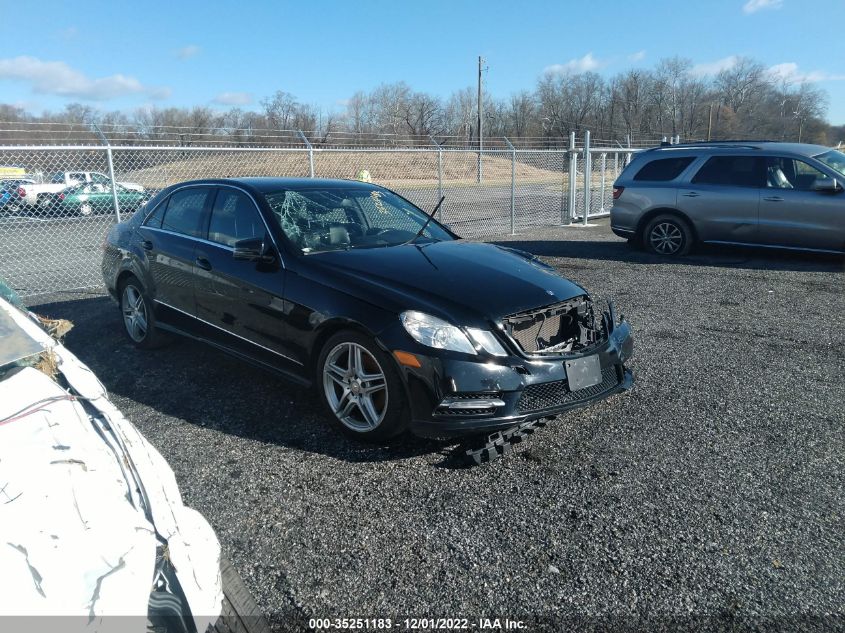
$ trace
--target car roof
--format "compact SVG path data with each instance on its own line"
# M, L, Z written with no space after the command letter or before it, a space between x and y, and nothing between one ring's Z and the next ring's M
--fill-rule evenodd
M352 187L367 190L379 188L375 185L356 180L297 177L240 177L238 178L205 179L180 182L177 186L189 184L207 184L211 185L220 184L232 184L244 186L262 193L274 192L281 190L300 190L318 188Z
M646 152L657 154L678 152L691 153L712 153L760 151L782 153L787 153L804 156L815 156L832 149L822 145L788 142L757 140L731 140L729 141L716 141L696 143L684 143L651 148Z

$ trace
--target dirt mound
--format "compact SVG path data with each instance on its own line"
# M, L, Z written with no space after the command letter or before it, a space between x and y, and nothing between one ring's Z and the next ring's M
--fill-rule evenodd
M132 154L120 156L119 179L138 183L150 188L159 188L189 179L257 176L294 176L307 177L310 172L308 152L277 150L220 151L182 150L152 154ZM360 170L367 170L374 182L387 185L398 184L405 186L416 183L422 186L438 183L438 153L429 151L325 151L314 152L314 170L317 177L336 178L355 178ZM565 163L563 155L518 154L516 173L518 180L525 182L555 182L561 179L561 169ZM477 178L478 153L468 152L444 152L442 159L443 180L452 183L475 182ZM512 166L510 153L503 152L483 156L482 169L485 182L510 182ZM142 157L146 165L137 165Z

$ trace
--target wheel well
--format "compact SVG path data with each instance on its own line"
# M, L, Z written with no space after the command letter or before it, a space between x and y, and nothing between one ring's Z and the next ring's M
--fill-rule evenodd
M309 359L309 364L307 370L307 375L313 377L316 370L317 361L325 343L328 339L340 331L349 330L360 333L372 338L372 333L358 323L350 321L331 321L325 325L318 331L310 352Z
M690 228L692 232L694 240L697 241L698 239L697 233L694 225L686 214L674 208L657 208L649 211L640 219L636 229L636 239L641 241L644 238L643 233L645 228L652 219L659 215L673 215L685 221Z
M123 284L130 278L138 278L132 272L128 270L124 270L119 274L115 285L115 289L119 296Z

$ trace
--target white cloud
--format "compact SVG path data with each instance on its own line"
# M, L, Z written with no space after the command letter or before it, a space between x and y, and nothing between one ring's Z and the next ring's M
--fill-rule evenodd
M777 9L781 8L783 4L783 0L748 0L743 7L743 12L747 14L752 14L758 11L766 9Z
M163 100L167 99L171 96L172 92L171 88L163 86L158 87L154 87L146 89L146 93L152 100Z
M176 51L176 56L180 59L185 60L196 56L201 52L201 48L196 45L188 45L181 48Z
M738 57L734 55L711 62L695 64L690 71L692 75L700 77L715 75L724 70L728 70L734 67L738 61Z
M250 93L242 92L224 92L217 95L213 100L214 103L221 105L246 105L252 103L253 99L252 95Z
M562 74L570 74L594 71L606 66L608 62L598 60L593 55L591 51L581 58L570 60L563 64L555 64L545 67L543 73Z
M33 92L43 94L50 94L86 100L105 100L132 94L143 94L155 99L166 98L169 94L169 88L145 86L134 77L118 74L100 78L90 78L81 72L60 61L43 61L34 57L21 56L14 58L0 59L0 79L5 79L22 81L30 84Z
M636 62L641 61L646 57L646 50L640 50L640 51L633 53L628 56L628 60L632 62Z
M806 72L801 71L796 63L792 62L786 62L769 67L767 71L772 78L786 81L790 83L809 83L823 81L841 81L845 80L845 75L840 75L828 73L824 71L817 70Z

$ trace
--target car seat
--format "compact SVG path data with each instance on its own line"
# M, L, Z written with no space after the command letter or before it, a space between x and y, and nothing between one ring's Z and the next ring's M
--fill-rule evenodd
M780 167L776 165L768 166L767 177L768 186L772 188L785 189L793 189L793 186Z

